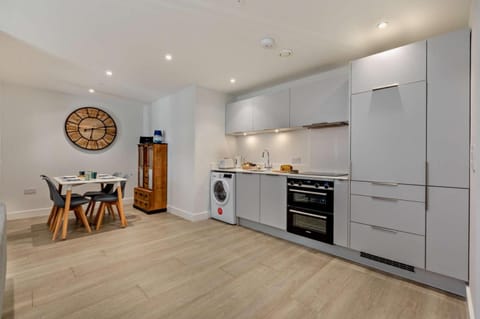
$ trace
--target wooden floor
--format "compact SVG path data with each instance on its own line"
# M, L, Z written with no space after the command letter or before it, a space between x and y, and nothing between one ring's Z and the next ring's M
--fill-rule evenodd
M7 288L4 303L4 318L234 318L410 318L467 318L465 302L458 298L408 282L290 243L240 227L227 225L213 220L192 223L169 214L146 215L133 209L126 209L129 228L119 229L119 221L109 221L106 217L106 226L102 231L85 234L81 226L75 227L72 218L68 240L53 242L45 224L46 218L34 218L8 222L8 255Z

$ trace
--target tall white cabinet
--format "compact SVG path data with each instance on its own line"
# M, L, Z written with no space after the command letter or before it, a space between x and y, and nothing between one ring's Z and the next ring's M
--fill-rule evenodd
M461 30L374 55L352 62L351 131L351 174L352 178L351 205L351 248L462 280L468 281L468 219L469 155L469 70L470 30ZM415 241L415 253L411 250Z

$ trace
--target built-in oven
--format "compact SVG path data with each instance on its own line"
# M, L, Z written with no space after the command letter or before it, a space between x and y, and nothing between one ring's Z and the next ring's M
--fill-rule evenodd
M331 244L333 244L334 196L334 181L289 178L287 181L287 231L293 233Z

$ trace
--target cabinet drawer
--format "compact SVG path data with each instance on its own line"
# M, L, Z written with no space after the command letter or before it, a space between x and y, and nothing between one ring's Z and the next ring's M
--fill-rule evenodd
M426 41L421 41L359 59L352 62L352 94L363 92L393 84L402 84L426 80Z
M365 182L351 181L351 195L358 195L373 196L404 200L421 202L425 202L425 187L423 186L408 185L385 183Z
M424 268L425 252L425 237L396 231L392 231L352 222L351 225L351 248L360 251L375 255L410 265L420 268Z
M351 220L356 222L383 227L387 228L421 235L425 235L425 204L420 202L406 201L393 199L387 199L379 197L351 195Z

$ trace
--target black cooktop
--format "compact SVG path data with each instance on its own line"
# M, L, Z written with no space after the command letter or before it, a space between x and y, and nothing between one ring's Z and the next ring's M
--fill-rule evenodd
M349 174L345 173L326 172L308 171L300 171L299 174L302 175L322 176L331 177L337 177L346 176Z

